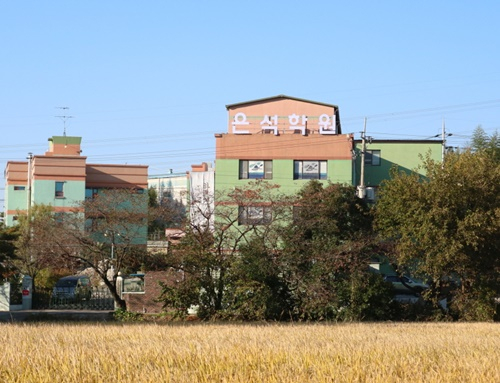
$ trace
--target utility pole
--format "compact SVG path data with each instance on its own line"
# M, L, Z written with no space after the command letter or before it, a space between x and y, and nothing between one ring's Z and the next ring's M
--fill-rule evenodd
M28 164L27 185L27 212L28 220L30 223L31 217L31 208L32 188L32 167L33 155L30 151L27 158L28 160Z
M445 122L443 118L442 127L442 163L444 166L444 161L446 145L446 135Z
M450 133L446 134L445 122L443 118L442 127L442 131L441 135L442 139L442 167L444 167L445 158L446 152L446 137L452 136L452 134Z
M360 179L360 183L358 187L358 197L363 199L366 195L366 189L364 180L365 174L365 163L366 141L366 129L367 119L365 116L364 123L364 127L363 131L361 135L362 142L361 161Z

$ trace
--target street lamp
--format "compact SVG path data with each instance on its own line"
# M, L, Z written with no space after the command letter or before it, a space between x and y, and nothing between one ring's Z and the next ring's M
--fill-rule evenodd
M114 274L114 267L113 263L115 250L115 236L121 237L121 234L113 231L106 230L104 233L104 236L110 238L111 250L111 259L110 257L111 263L111 269L113 272Z

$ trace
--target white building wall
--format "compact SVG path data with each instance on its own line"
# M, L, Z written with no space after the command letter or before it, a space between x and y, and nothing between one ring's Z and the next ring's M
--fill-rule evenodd
M148 188L152 187L156 190L159 200L162 198L167 197L180 202L187 207L189 194L188 193L188 175L185 173L173 173L164 175L152 176L148 178Z
M198 172L191 172L189 176L190 178L190 200L189 211L191 223L193 226L200 227L209 227L210 231L214 229L215 187L215 173L213 169L209 169L208 171Z

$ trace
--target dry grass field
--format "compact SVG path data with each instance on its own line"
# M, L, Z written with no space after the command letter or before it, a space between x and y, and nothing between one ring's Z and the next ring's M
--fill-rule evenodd
M0 382L9 382L198 382L467 382L500 382L500 325L489 323L300 324L247 325L243 324L84 324L28 324L0 323L0 340L2 347L0 358Z

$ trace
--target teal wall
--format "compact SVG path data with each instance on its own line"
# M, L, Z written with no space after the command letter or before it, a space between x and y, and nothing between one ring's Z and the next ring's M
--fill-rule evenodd
M279 192L289 195L297 193L309 180L294 180L294 160L273 160L273 178L266 180L270 183L280 185ZM243 187L253 180L239 179L239 159L218 159L216 164L215 181L215 188L216 192L220 192L226 189L231 189L234 187ZM338 183L352 185L352 160L328 160L327 169L328 180L319 180L326 185L329 181L333 183Z
M6 211L15 212L12 214L6 214L4 218L6 226L12 226L15 221L13 220L16 210L25 211L27 207L27 197L28 193L26 185L7 185L5 192L5 200L7 204ZM25 188L25 190L14 190L15 186L21 186Z
M130 200L118 202L112 207L118 210L127 210L138 215L144 214L144 220L143 224L137 222L133 223L124 221L120 223L116 223L114 229L111 224L101 220L97 220L94 227L95 231L93 237L96 241L111 245L112 240L109 236L105 236L104 233L110 230L114 232L114 243L117 245L124 245L128 244L135 245L146 245L148 235L147 216L149 197L147 189L141 192L129 195ZM92 219L88 218L85 224L89 229L92 224ZM105 194L108 189L96 189L98 194Z
M27 187L23 185L8 185L5 192L5 199L8 203L7 210L16 210L18 209L25 210L27 205ZM25 187L25 190L14 190L14 186L21 186Z
M422 164L422 157L429 153L431 158L436 161L441 161L441 157L442 147L441 142L436 141L420 142L380 142L374 141L370 144L367 143L366 150L380 150L380 165L376 166L365 164L365 186L379 186L382 181L390 178L390 170L395 164L400 169L408 172L413 171ZM361 161L361 143L357 142L355 146L357 155L355 162L354 174L355 184L359 185L360 181ZM424 171L420 169L418 173L424 175Z
M64 197L60 198L55 198L55 186L56 184L54 180L35 180L32 185L31 200L31 204L41 204L50 205L54 207L71 208L80 204L85 199L85 181L65 181L64 186ZM27 210L27 202L28 190L26 185L8 185L7 188L5 198L7 202L6 210L11 212ZM5 224L10 227L16 223L13 219L16 213L11 214L7 214L5 218ZM25 190L14 190L14 186L25 186Z
M72 207L81 203L85 198L85 181L64 181L64 196L56 198L55 195L55 189L56 181L52 180L34 180L32 187L32 203L50 205L56 207Z

